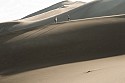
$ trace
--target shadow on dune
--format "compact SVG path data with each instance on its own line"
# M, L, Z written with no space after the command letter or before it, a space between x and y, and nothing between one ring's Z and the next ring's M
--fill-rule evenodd
M42 30L42 29L45 29L46 27L50 25L45 25L45 26L42 26L42 28L38 26L34 26L29 28L22 28L23 29L17 30L17 31L14 31L14 29L11 31L11 30L8 30L14 27L13 26L20 23L18 21L13 23L13 22L2 23L0 24L1 32L0 32L0 44L4 43L5 41L8 41L10 39L20 35L32 30L31 31L36 29L39 29ZM4 28L3 30L2 28ZM17 28L19 28L17 27ZM53 23L54 24L54 23ZM51 25L51 24L50 24Z
M10 22L0 23L0 34L8 32L9 28L10 28L15 25L21 23L17 21L18 22Z
M78 21L61 24L53 25L51 25L42 30L39 30L39 32L33 33L29 31L29 32L19 35L18 37L10 38L11 41L7 42L7 41L3 44L1 44L0 49L0 69L1 75L6 76L15 74L28 71L31 70L53 66L62 64L71 63L75 62L92 60L102 58L120 55L125 54L125 19L123 18L101 18L97 19L82 21ZM24 37L27 36L28 34L28 37Z

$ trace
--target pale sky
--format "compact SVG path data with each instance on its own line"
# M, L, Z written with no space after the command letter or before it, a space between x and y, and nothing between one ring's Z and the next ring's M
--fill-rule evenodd
M58 2L65 1L63 0L0 0L0 22L4 22L14 20L19 19L27 15L42 9L54 4ZM93 0L70 0L73 1L78 1L89 2Z

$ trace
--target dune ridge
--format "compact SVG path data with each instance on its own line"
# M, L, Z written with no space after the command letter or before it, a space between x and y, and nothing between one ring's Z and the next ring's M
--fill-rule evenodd
M37 15L50 11L58 8L65 7L65 5L68 5L76 3L80 3L81 4L85 2L82 2L78 1L80 2L76 1L78 2L66 1L66 0L55 4L51 6L36 12L29 15L23 18L22 19L31 17Z
M124 0L107 0L109 1L102 0L99 0L95 1L89 3L85 3L87 4L80 2L69 2L68 0L68 2L64 1L56 4L45 9L44 10L45 12L38 13L40 12L33 13L33 15L31 14L32 15L28 17L23 19L18 20L16 21L21 23L14 26L11 28L9 29L13 31L15 30L16 31L24 29L28 28L27 29L31 28L32 29L39 26L42 26L54 23L54 18L57 17L58 17L58 22L67 21L68 21L67 16L68 15L70 15L72 21L73 20L82 19L95 17L106 16L116 15L123 14L125 13L124 8L125 8L124 5ZM60 8L58 8L63 6L59 4L63 4L65 2L68 4L68 7ZM55 7L55 5L57 5L60 7ZM108 8L103 8L104 6ZM51 13L52 11L53 13L53 14ZM54 10L53 8L54 5ZM52 10L51 8L52 6ZM58 14L55 14L56 13Z

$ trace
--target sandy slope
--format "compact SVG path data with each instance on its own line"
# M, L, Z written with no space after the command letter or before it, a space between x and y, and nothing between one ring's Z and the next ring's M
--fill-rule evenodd
M119 56L125 53L125 22L124 15L120 15L122 16L102 17L94 18L81 20L77 20L69 22L55 24L42 27L39 26L39 29L31 30L29 28L29 31L25 30L20 30L16 32L0 36L0 83L56 83L124 83L125 71L125 55L121 56ZM102 59L97 59L100 58L104 58L102 57L108 57L109 58ZM110 58L109 57L110 56L116 56L118 57L114 57ZM65 65L56 66L60 64L64 64ZM71 64L66 64L66 63L70 63ZM78 61L83 61L81 62ZM49 67L47 68L44 67Z
M125 30L124 26L125 27L124 23L125 23L124 15L122 16L97 18L93 19L75 21L63 23L61 23L53 25L49 25L43 28L43 27L40 28L35 30L27 31L20 31L6 35L0 37L0 65L0 72L5 72L1 74L5 75L17 73L29 70L40 67L46 67L48 66L60 64L72 62L79 61L94 59L99 58L111 56L122 54L124 54L125 50Z
M120 14L124 14L125 12L124 7L125 9L125 1L123 0L98 0L96 1L95 1L85 4L82 6L75 8L75 9L65 13L66 14L62 14L57 17L59 17L59 21L65 20L67 20L62 18L64 17L68 17L65 15L69 14L72 20L77 19L89 18L94 17L106 16Z
M125 76L125 55L123 56L113 57L101 59L94 60L81 62L76 63L68 64L57 66L51 67L35 70L22 73L10 76L0 77L0 83L124 83L125 79L124 80Z
M44 9L31 14L23 18L22 19L30 17L44 13L55 9L62 8L66 8L71 6L75 6L76 4L76 6L81 4L81 5L85 3L83 2L79 2L81 1L74 2L67 0L60 2L53 5Z
M122 13L125 11L121 8L124 8L124 0L102 0L100 1L96 1L74 9L65 13L58 15L59 23L55 24L52 24L55 17L51 17L49 12L57 13L61 11L55 8L54 10L48 9L45 15L46 15L44 20L44 16L38 14L37 16L33 16L19 21L9 22L0 24L1 29L0 30L0 76L0 83L39 83L85 83L124 83L125 61L124 62L125 54L125 15L123 14L112 16L101 17L82 19L81 18L91 17L98 16L107 15L108 10L108 15L118 13ZM66 14L70 14L71 18L76 20L66 21L67 19ZM97 60L100 58L109 57L113 56L112 58L108 58ZM100 8L106 5L104 10ZM88 11L85 14L84 11ZM91 15L90 12L94 12ZM39 16L43 18L41 20ZM63 63L65 65L59 65ZM50 18L45 18L50 16ZM54 66L56 67L49 67ZM114 3L117 2L117 4ZM64 12L65 8L63 11Z
M56 16L61 14L72 10L84 4L85 3L79 2L73 2L67 1L63 1L59 3L58 2L55 6L54 4L54 7L58 5L58 7L57 8L53 8L53 6L51 6L46 9L42 10L40 14L39 13L38 11L36 14L37 15L33 15L29 17L23 19L20 21L36 21L48 19ZM49 9L49 11L43 12L42 11L46 10Z

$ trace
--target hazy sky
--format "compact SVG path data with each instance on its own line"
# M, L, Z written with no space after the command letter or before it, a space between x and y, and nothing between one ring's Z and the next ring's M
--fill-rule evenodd
M31 13L35 12L51 5L61 1L65 1L63 0L0 0L0 22L10 21L13 20L21 18ZM81 1L88 2L93 0L70 0L73 1Z

